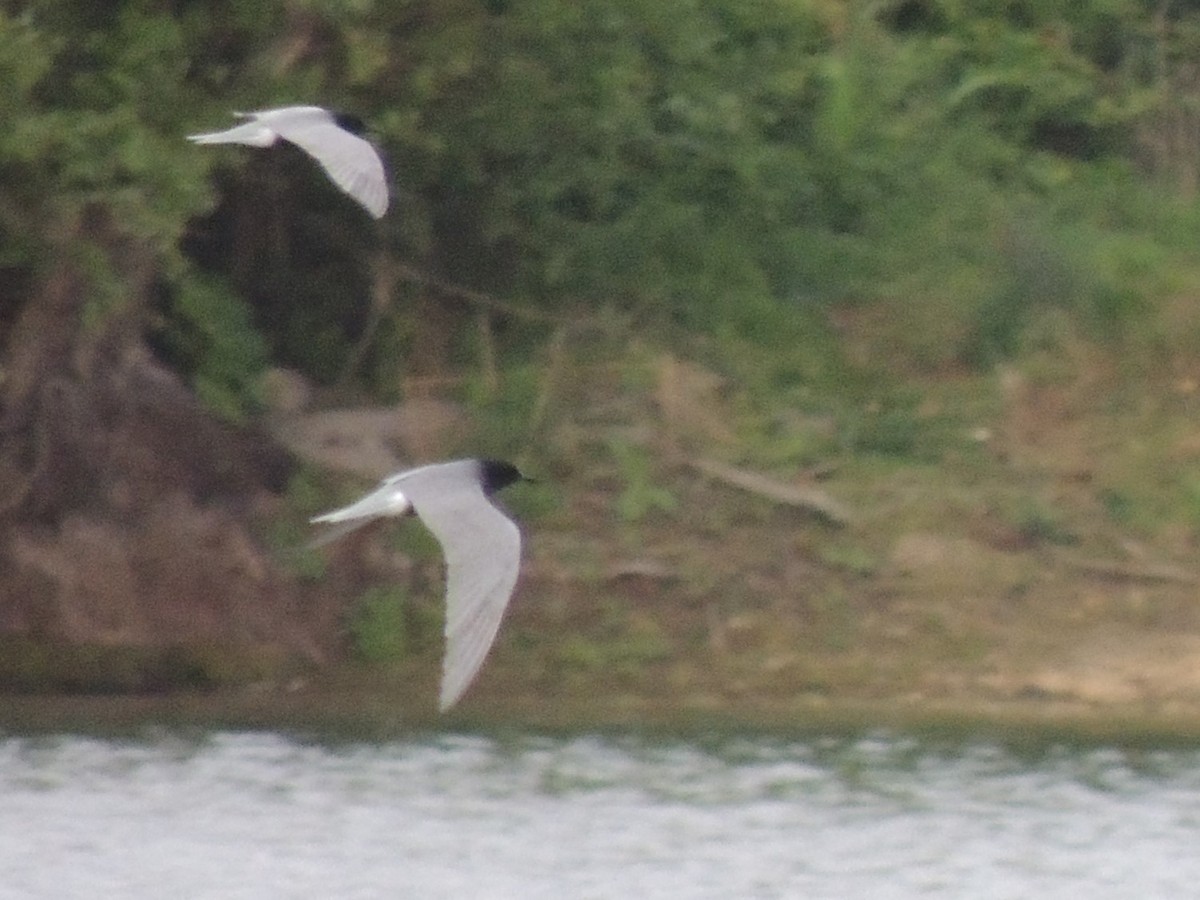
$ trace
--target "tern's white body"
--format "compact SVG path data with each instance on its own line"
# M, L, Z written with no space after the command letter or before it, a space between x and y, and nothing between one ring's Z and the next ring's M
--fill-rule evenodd
M382 161L377 151L369 142L341 126L335 116L323 108L311 106L292 106L247 113L234 113L247 121L223 131L189 136L189 140L201 144L235 143L258 147L269 146L280 140L293 143L314 158L341 189L364 207L375 219L383 216L389 203L387 181Z
M348 506L313 518L313 523L330 523L336 527L317 542L323 543L380 517L401 516L414 511L441 544L446 560L447 581L446 646L439 708L446 710L459 699L481 667L494 640L518 576L521 541L519 528L489 501L488 493L522 477L510 466L498 480L487 468L498 464L470 459L419 467L390 476L378 488Z

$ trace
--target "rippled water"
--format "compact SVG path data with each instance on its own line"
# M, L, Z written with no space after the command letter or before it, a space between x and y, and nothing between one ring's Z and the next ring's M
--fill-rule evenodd
M1200 880L1200 752L1058 751L1029 760L985 746L934 749L901 738L836 741L721 740L702 745L641 739L443 736L379 744L314 744L263 733L223 733L192 740L169 735L132 742L69 736L0 739L0 898L120 897L125 898L694 898L851 897L1056 898L1180 897L1194 895Z

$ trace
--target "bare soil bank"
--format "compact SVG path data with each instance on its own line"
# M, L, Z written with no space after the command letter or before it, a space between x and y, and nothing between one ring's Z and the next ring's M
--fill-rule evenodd
M511 498L527 534L526 563L514 602L489 662L459 708L442 720L432 712L440 657L440 557L414 526L370 528L320 557L302 555L306 516L330 500L281 493L278 465L257 470L235 458L240 445L262 460L265 445L221 431L220 453L194 451L196 407L173 404L174 427L164 427L127 395L143 381L162 396L165 372L119 382L121 405L88 446L109 449L100 468L79 453L58 462L98 472L78 505L65 495L26 491L38 515L10 516L4 538L0 722L9 728L123 726L145 721L383 732L444 726L551 728L637 727L846 731L883 727L934 732L1150 743L1200 738L1200 569L1193 562L1200 503L1187 471L1200 453L1192 382L1116 387L1115 375L1038 379L1013 374L924 380L901 432L938 436L932 453L910 440L903 452L845 451L811 464L748 462L729 446L721 392L665 363L643 398L596 408L595 391L621 397L621 384L557 384L539 435L542 485ZM357 473L347 493L404 460L462 445L463 410L426 402L347 414L289 420L274 431L295 455ZM363 618L363 600L391 589L402 604L401 635L382 662L367 666L352 661L379 621ZM133 427L151 435L153 456L111 448L146 446ZM254 604L254 585L265 586L269 602Z

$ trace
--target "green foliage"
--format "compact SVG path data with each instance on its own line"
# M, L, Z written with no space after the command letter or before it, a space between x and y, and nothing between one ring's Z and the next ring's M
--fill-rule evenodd
M825 565L859 576L870 576L879 568L878 560L872 552L861 545L850 541L830 541L819 545L819 557Z
M952 416L943 414L940 410L927 410L922 406L923 396L913 391L900 388L882 392L858 404L848 405L838 411L838 435L844 448L859 454L874 454L937 462L950 448L961 449L964 439L960 423Z
M0 175L6 186L5 202L0 210L0 229L19 238L5 244L3 264L7 273L32 286L50 266L69 259L85 282L83 324L90 333L100 333L113 322L142 321L151 291L179 295L183 329L197 325L197 314L207 319L198 327L224 336L208 345L214 358L196 359L201 393L229 415L247 403L245 369L260 366L263 360L234 362L225 357L231 344L253 345L245 315L231 321L208 320L226 309L197 310L190 295L207 288L189 283L189 269L179 245L188 223L208 193L205 168L195 165L181 135L189 102L184 86L189 68L188 36L175 16L133 2L101 11L88 4L33 2L19 14L0 12L0 74L6 85L0 105L7 126L0 133ZM30 300L24 295L7 298L12 310Z
M616 301L653 319L674 318L691 327L709 328L745 301L769 296L783 277L775 262L795 259L783 234L803 225L808 177L803 157L786 149L791 138L804 132L787 118L799 110L789 92L804 89L811 60L803 51L817 33L807 16L785 4L758 4L752 13L723 4L684 1L668 5L588 0L579 4L544 2L512 4L489 16L474 8L451 6L435 31L405 50L414 67L403 107L383 113L381 127L395 136L413 184L402 240L419 259L432 247L461 264L447 274L468 284L477 280L554 302L557 297Z
M1131 526L1135 520L1135 501L1126 492L1116 489L1105 488L1099 492L1098 499L1111 521L1121 526Z
M1147 171L1194 185L1200 148L1179 145L1173 135L1189 133L1188 60L1200 42L1200 12L1175 8L1159 16L1138 2L806 4L785 0L604 0L413 4L308 0L288 9L262 0L169 10L132 0L104 10L86 3L36 0L0 17L1 173L7 187L0 263L7 272L35 273L70 246L93 281L88 316L100 325L134 304L138 269L124 252L132 242L165 297L155 335L209 403L228 415L254 409L255 374L268 357L331 381L340 374L369 316L375 247L444 279L551 312L603 306L622 310L668 343L703 336L710 355L766 393L789 394L836 374L836 335L822 324L829 309L871 304L888 310L890 356L933 367L1019 356L1047 313L1067 315L1094 340L1149 350L1171 340L1153 305L1187 281L1196 214L1149 183ZM228 112L277 102L318 102L363 113L387 153L397 199L378 230L298 153L191 147L182 136L223 122ZM420 305L396 291L363 370L378 389L391 392L427 336ZM539 345L533 325L497 331L498 357L519 374L499 399L506 409L525 410L538 384L519 373ZM467 304L454 299L437 352L448 369L476 365ZM75 227L98 212L116 236ZM626 511L635 518L662 504L644 498Z
M356 654L366 662L379 664L401 661L408 651L408 633L405 609L406 601L403 591L396 587L371 587L359 601L348 626Z
M1021 535L1034 544L1049 543L1057 545L1070 545L1078 542L1078 536L1049 509L1039 502L1028 500L1017 511L1015 524Z
M210 409L230 419L241 419L258 408L260 377L268 362L264 341L252 326L246 305L219 283L199 277L182 281L175 293L166 321L169 325L157 338L160 348L179 370L190 375L197 393Z
M660 625L653 619L641 613L630 613L626 604L614 600L600 628L593 635L586 636L577 634L569 636L556 647L553 656L562 668L594 678L602 676L639 678L648 666L670 658L673 649L670 641Z
M21 17L0 16L0 71L4 71L11 126L0 135L0 164L20 203L41 208L49 189L54 197L44 212L71 213L101 203L127 234L148 240L158 252L173 257L189 211L194 210L203 194L204 171L186 163L186 145L178 142L182 121L178 90L186 74L187 57L178 25L170 15L139 11L133 4L125 6L99 31L83 9L49 15L52 4L42 3Z
M668 490L658 485L655 469L655 462L645 449L626 440L615 438L609 441L608 446L618 466L623 485L616 501L616 509L622 521L629 525L636 525L652 512L672 513L677 507L677 498Z
M533 362L514 362L504 368L502 376L494 384L491 377L485 373L475 374L467 383L466 398L477 423L476 432L478 441L499 456L520 456L528 440L533 411L544 374L544 368Z
M842 419L841 432L848 448L857 453L903 456L915 455L922 432L922 425L910 400L896 404L872 404L865 408L852 410Z

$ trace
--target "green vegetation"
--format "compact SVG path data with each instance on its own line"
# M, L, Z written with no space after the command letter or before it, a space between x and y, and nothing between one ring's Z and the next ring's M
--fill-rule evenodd
M349 624L349 630L356 655L364 661L374 663L386 663L400 661L407 654L409 641L405 604L407 599L403 591L393 587L376 587L368 590L359 601Z
M191 148L181 135L223 122L228 110L306 99L354 108L370 121L391 162L398 202L378 237L378 252L432 278L481 291L514 308L575 319L618 308L667 347L704 339L708 361L732 372L749 352L761 390L775 393L842 377L822 318L868 314L882 319L867 378L891 366L991 365L1072 333L1152 359L1163 347L1182 352L1200 324L1169 320L1167 308L1194 276L1196 148L1188 145L1187 53L1200 39L1200 20L1187 11L1159 18L1131 0L1092 6L1062 3L967 7L931 0L882 4L615 0L522 3L322 4L291 16L272 4L188 8L181 16L131 2L103 14L84 4L34 3L0 18L0 59L9 127L0 139L0 167L14 190L6 209L6 261L19 306L36 296L36 273L59 251L77 255L91 280L90 317L98 323L154 299L156 345L224 415L256 408L253 374L270 361L298 365L324 381L343 373L368 314L373 236L361 217L297 159L277 178L255 153ZM431 316L419 282L385 311L356 374L385 394L401 357L406 369L460 367L481 351L462 298L436 298L452 308ZM501 366L520 371L545 329L497 314L510 325L496 341ZM118 254L117 239L133 243L151 268L157 299L143 297L147 273ZM102 215L116 235L80 234L70 222ZM900 431L865 438L902 451L908 438Z
M133 534L138 492L127 477L61 479L51 447L91 464L149 466L133 426L120 454L55 430L107 441L139 401L123 363L142 352L181 376L212 415L243 426L266 422L262 375L273 366L298 370L328 400L353 405L435 398L466 414L463 429L421 451L508 454L545 483L512 492L512 506L534 526L526 597L496 651L513 697L647 672L698 708L751 696L949 697L969 682L1000 696L1055 694L1053 678L1007 681L997 656L1030 669L1095 622L1144 623L1183 634L1198 627L1186 562L1200 539L1198 399L1200 168L1193 62L1200 50L1200 11L1128 1L959 4L945 0L576 0L149 3L33 0L0 10L0 180L0 514L53 533L85 503ZM192 147L183 136L224 125L231 110L310 102L359 113L389 161L394 205L377 226L297 152ZM340 622L357 656L395 670L436 656L437 608L409 587L370 589ZM280 558L307 537L295 521L329 505L325 480L304 468L277 476L268 541ZM839 532L788 501L728 486L696 463L708 460L828 493L856 512ZM327 558L308 553L271 568L236 558L277 595L321 582ZM400 537L422 596L436 596L437 547L416 528ZM52 574L59 559L1 519L0 562L40 560ZM202 500L249 491L171 470L169 484ZM205 648L179 666L207 685L226 678ZM147 662L119 656L114 683L143 683ZM45 666L37 641L14 681L25 688ZM538 664L505 667L503 641ZM917 656L947 665L931 675Z
M706 336L711 354L733 368L748 345L771 391L821 378L804 359L830 360L821 316L869 309L887 320L888 352L871 364L941 366L1019 358L1057 310L1091 339L1150 355L1180 335L1161 308L1193 275L1195 148L1180 142L1189 120L1186 58L1200 31L1192 12L1159 19L1131 0L1101 5L1011 4L973 8L929 0L879 4L610 0L534 2L321 5L291 19L270 4L190 8L178 17L134 3L100 14L83 5L35 2L0 19L9 127L0 140L0 165L16 190L6 208L6 271L29 278L65 245L87 263L97 321L144 302L111 236L95 250L66 224L82 214L99 215L150 259L158 289L156 334L165 354L224 415L255 408L252 372L280 360L327 380L342 372L367 312L371 230L324 182L296 162L281 188L251 152L197 150L180 139L194 128L221 124L228 110L303 99L356 108L371 122L391 161L398 203L379 237L379 251L423 272L534 311L569 315L616 306L669 345ZM420 302L390 306L359 373L378 391L394 376L396 353L414 365L456 366L479 351L464 307L421 320ZM505 366L519 366L537 344L538 329L521 326L499 348Z

